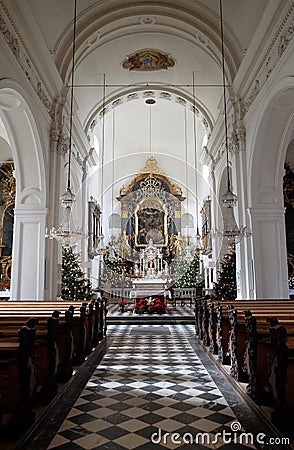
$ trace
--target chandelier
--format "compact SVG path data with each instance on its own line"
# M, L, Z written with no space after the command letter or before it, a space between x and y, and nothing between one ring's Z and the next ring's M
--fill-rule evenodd
M100 187L101 195L100 193L101 214L103 214L103 210L104 194L103 190L104 188L104 165L105 143L105 124L106 104L105 100L106 96L106 77L104 72L103 77L103 81L102 104L102 108L100 112L101 122L102 120L101 135L101 153L100 176ZM103 228L102 219L100 223L99 235L97 237L98 243L98 247L96 251L96 255L103 259L103 257L107 250L104 240ZM112 192L112 198L113 196L113 190ZM113 209L113 202L112 207Z
M60 205L64 208L63 215L63 223L58 228L52 227L49 231L46 229L45 237L59 241L63 246L68 247L77 243L77 242L82 236L82 232L79 230L74 230L71 225L71 214L73 205L76 200L76 196L72 191L70 183L71 173L72 138L73 112L74 86L75 58L76 32L77 12L77 0L75 0L74 5L73 35L72 52L72 63L71 86L70 109L69 143L68 158L68 167L67 188L64 194L61 195L60 200Z
M198 211L198 178L197 155L197 144L196 121L196 110L195 87L195 71L193 71L193 85L192 83L193 89L193 121L194 143L194 160L195 182L195 211L196 225L195 248L195 253L199 255L202 250L201 237L199 232Z
M236 206L238 199L236 195L232 192L231 187L229 164L228 132L227 112L226 97L225 70L224 45L223 25L223 21L222 0L220 0L220 21L221 43L222 65L223 96L224 112L225 140L226 162L227 191L221 197L224 209L223 216L223 226L222 235L224 240L228 245L229 247L233 247L241 241L244 236L246 227L239 228L236 222L234 214L234 207Z

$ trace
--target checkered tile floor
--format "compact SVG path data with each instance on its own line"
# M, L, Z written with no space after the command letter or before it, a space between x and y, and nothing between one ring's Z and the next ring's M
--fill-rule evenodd
M108 334L113 340L105 356L94 372L81 394L59 429L48 448L66 450L85 449L118 450L133 449L148 450L164 448L168 449L247 448L257 448L252 445L241 445L240 441L230 444L224 442L221 436L224 431L231 433L231 439L237 439L240 432L232 432L241 426L237 418L194 350L191 343L194 338L194 327L190 325L163 325L124 326L109 326ZM197 446L194 439L198 439Z

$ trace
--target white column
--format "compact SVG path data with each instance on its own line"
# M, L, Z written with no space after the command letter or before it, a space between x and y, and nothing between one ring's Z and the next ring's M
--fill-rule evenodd
M257 299L284 299L289 298L288 285L288 278L285 227L284 208L262 207L264 208L251 208L253 243L256 296Z
M64 163L62 153L62 147L60 142L51 139L50 145L49 162L50 167L49 188L48 192L50 193L48 200L48 205L50 205L47 221L47 226L49 229L53 226L57 228L60 226L62 209L60 205L60 196L65 190L65 186L61 186L61 180L64 176L62 168ZM46 274L45 295L45 299L54 300L60 293L60 276L61 248L55 239L51 240L47 239L46 246L46 253L47 257L46 262ZM64 144L66 147L66 139Z
M15 209L14 218L14 240L12 260L12 285L11 300L44 300L44 293L45 253L45 224L47 209L39 208L37 204L35 209L31 204L27 207L24 205Z
M236 133L231 136L231 148L233 149L234 157L234 183L236 187L234 190L238 197L238 204L234 212L239 229L246 225L246 231L250 233L249 224L249 219L247 214L248 208L248 194L247 190L248 186L247 168L246 161L246 143L245 130L242 124L240 122ZM254 298L254 293L252 288L252 284L250 280L250 266L252 258L250 237L245 234L240 243L236 245L236 267L237 289L237 299L247 299Z

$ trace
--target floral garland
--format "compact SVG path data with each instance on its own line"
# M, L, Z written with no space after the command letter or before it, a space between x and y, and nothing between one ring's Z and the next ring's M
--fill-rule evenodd
M146 313L151 314L164 314L166 311L166 306L163 300L159 298L158 297L153 299L154 298L149 297L148 299L144 298L137 299L135 303L133 312L136 314L142 314Z

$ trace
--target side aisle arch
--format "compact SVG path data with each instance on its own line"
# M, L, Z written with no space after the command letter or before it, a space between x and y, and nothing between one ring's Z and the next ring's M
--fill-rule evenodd
M293 79L283 78L268 97L256 129L257 129L252 148L253 150L249 168L250 180L249 184L250 188L249 197L252 229L256 292L256 298L288 298L287 252L286 247L283 189L283 180L285 159L288 146L293 137L294 123L293 109L294 99L294 90Z
M37 124L22 89L15 83L9 80L2 80L0 84L0 94L9 100L8 107L0 108L0 114L8 135L15 167L16 189L13 238L14 242L12 256L12 272L11 295L12 300L40 300L44 298L45 232L45 222L47 211L46 206L46 181L44 155L42 151L43 146L40 137Z

